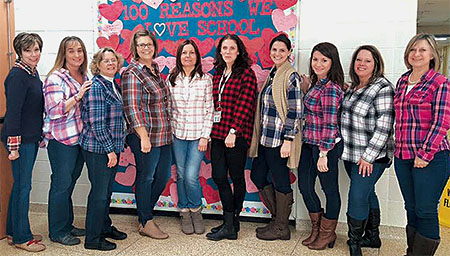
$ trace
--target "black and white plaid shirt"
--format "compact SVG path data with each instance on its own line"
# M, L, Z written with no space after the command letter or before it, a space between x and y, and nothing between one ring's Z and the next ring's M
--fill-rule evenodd
M393 98L394 94L394 89L392 84L386 78L378 78L375 82L365 87L358 90L350 89L346 92L342 106L341 121L341 131L344 143L344 150L341 158L344 160L357 163L361 158L366 161L372 163L376 160L385 157L392 159L394 148L393 134L394 114Z

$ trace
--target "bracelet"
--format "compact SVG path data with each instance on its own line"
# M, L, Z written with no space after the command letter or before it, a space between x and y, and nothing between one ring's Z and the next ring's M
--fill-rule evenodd
M77 94L73 96L75 97L74 98L76 102L80 102L82 100L78 98L78 94Z

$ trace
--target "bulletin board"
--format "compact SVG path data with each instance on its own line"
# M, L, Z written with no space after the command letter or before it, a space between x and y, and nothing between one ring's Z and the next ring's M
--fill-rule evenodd
M252 68L255 72L259 88L262 86L273 64L269 55L269 44L272 38L281 31L286 32L295 46L298 19L297 10L299 1L293 0L229 0L221 1L177 0L118 0L114 1L98 1L98 36L96 42L98 48L107 46L117 50L125 59L124 69L132 58L129 47L131 37L136 30L144 28L154 33L158 41L158 57L154 60L165 78L174 65L177 47L184 39L191 39L197 42L202 60L203 71L214 74L213 66L215 49L219 39L228 33L236 34L242 39L253 62ZM134 157L128 147L120 158L118 171L113 188L112 207L126 207L135 208L134 185L136 171ZM211 173L210 155L208 150L201 165L199 177L203 195L203 202L204 212L211 213L220 213L222 208L217 187L212 180ZM251 159L247 159L245 174L247 193L245 199L243 213L249 216L264 216L269 212L261 202L256 187L250 180ZM157 209L170 210L176 210L178 199L176 185L176 168L173 164L171 177L157 204ZM294 183L296 179L295 175L291 172L291 182ZM294 62L293 55L290 60Z

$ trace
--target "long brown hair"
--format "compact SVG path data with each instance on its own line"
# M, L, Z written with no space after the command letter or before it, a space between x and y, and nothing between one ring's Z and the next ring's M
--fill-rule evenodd
M87 53L85 45L81 39L79 37L75 36L66 36L60 43L56 59L54 65L47 75L49 75L56 70L60 69L61 68L66 68L66 58L65 58L67 47L75 42L76 42L80 43L84 56L84 60L82 64L79 68L78 70L82 76L87 75L88 59Z
M312 85L316 84L318 80L318 76L314 71L312 67L312 63L313 53L316 51L320 52L321 54L330 59L331 59L332 63L330 69L327 74L327 78L333 82L337 84L342 88L344 84L344 73L336 46L331 43L327 42L322 42L313 47L310 58L310 76Z
M353 53L352 57L349 71L349 75L351 79L351 88L353 88L359 85L360 81L359 76L356 74L354 65L355 65L356 60L358 53L362 50L366 50L370 52L374 60L374 69L371 76L368 81L367 85L371 84L377 79L381 77L384 77L384 62L382 58L381 54L375 46L369 45L362 45Z
M204 74L202 70L201 57L199 50L195 42L195 41L189 39L182 42L178 47L176 57L176 64L175 68L171 71L169 79L170 84L175 87L175 81L178 75L181 73L186 76L190 76L191 80L193 79L196 74L199 74L201 78ZM183 52L183 48L187 45L192 45L192 48L193 46L196 57L196 61L195 66L191 74L185 74L181 60L181 56Z
M222 72L226 68L226 64L221 54L221 48L224 41L228 39L235 41L237 45L238 51L239 53L232 67L232 72L238 74L243 73L245 69L251 68L252 61L248 54L245 46L243 42L237 35L233 34L228 34L221 38L216 49L215 56L214 68L217 70Z

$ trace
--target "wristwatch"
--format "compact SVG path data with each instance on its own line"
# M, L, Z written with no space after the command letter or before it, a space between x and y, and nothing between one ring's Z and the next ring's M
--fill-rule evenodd
M327 157L327 153L329 152L324 152L320 151L319 154L319 158Z
M229 133L235 135L236 134L236 130L233 128L232 127L229 131Z

